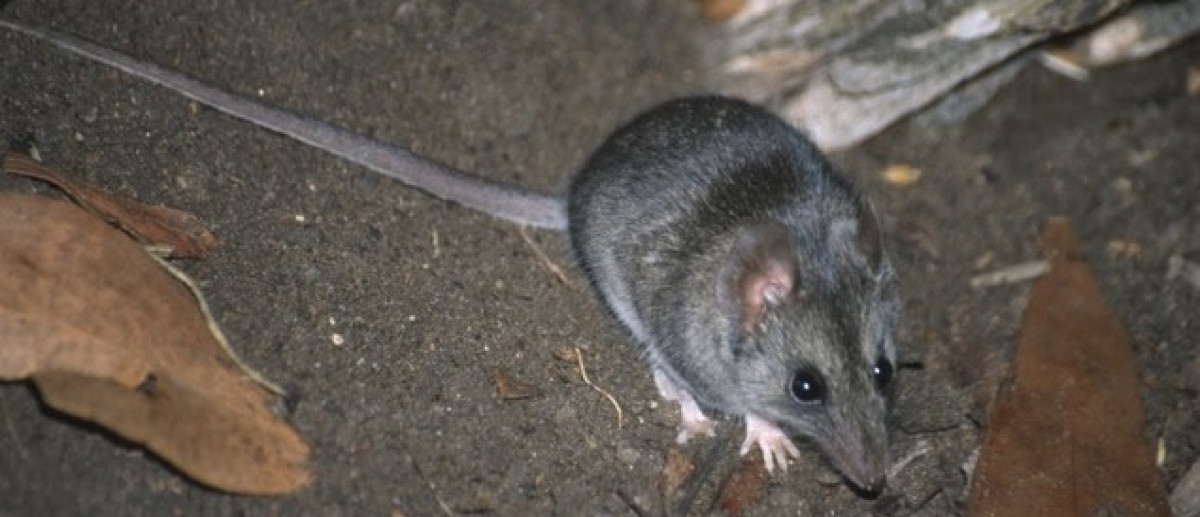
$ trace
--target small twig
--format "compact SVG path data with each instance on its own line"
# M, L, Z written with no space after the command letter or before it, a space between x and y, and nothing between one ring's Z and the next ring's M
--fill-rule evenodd
M284 396L285 392L282 388L251 367L238 356L229 344L226 338L214 319L208 306L200 290L188 276L154 253L147 253L187 288L194 298L204 317L211 333L226 354L244 373L259 385L278 396Z
M621 429L623 422L623 412L622 408L616 399L612 394L590 381L584 364L582 351L579 347L575 347L575 353L577 362L582 378L586 384L606 397L615 409L617 416L617 428Z
M545 254L538 244L536 244L528 234L525 227L521 226L518 232L527 245L531 248L535 255L545 268L561 283L569 287L574 287L562 269Z
M1050 268L1049 262L1042 260L1038 260L1019 264L975 276L970 279L970 286L975 289L1001 285L1025 282L1036 278L1048 272Z
M441 251L439 243L439 235L435 229L431 229L431 240L433 251L432 258L436 259L440 257Z
M895 462L888 468L886 474L887 478L893 478L909 464L919 458L927 454L931 451L931 447L927 441L921 440L914 448L909 451L906 455Z
M451 507L442 499L435 485L427 477L416 461L415 462L410 456L408 459L414 470L418 476L430 491L442 511L448 516L452 516L456 514Z
M636 498L624 490L619 489L614 492L627 506L631 510L639 517L649 517L650 513L638 502Z

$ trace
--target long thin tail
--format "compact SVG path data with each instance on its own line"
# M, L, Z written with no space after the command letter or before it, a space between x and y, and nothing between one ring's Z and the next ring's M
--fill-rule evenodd
M247 98L231 94L180 73L101 46L71 35L0 18L0 26L52 44L71 53L111 66L132 75L162 86L217 110L289 137L390 177L440 198L454 202L498 218L529 226L562 230L566 227L565 202L560 198L487 180L418 156L400 147L376 141L329 124L263 105Z

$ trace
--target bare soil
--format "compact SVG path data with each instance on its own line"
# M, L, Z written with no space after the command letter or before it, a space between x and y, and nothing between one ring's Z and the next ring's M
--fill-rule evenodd
M700 467L681 500L656 501L654 485L678 421L677 409L659 401L641 359L589 293L561 234L528 231L531 241L566 270L566 285L550 274L516 227L430 197L304 146L191 103L174 94L11 33L0 32L0 137L11 146L35 145L45 161L120 193L192 211L211 223L227 245L207 260L181 265L202 287L231 341L249 362L299 394L289 418L313 446L314 485L280 499L230 496L195 485L132 444L42 407L33 389L19 382L0 386L0 515L17 515L629 515L662 510L704 512L721 480L735 464L741 424L726 422L716 438L682 448ZM959 121L914 118L832 159L872 197L894 235L892 245L906 288L901 340L905 359L925 366L901 371L892 454L898 458L927 445L877 499L863 499L832 477L811 447L786 475L773 476L750 515L958 514L967 485L961 467L979 441L990 390L1015 341L1029 285L971 289L972 274L1039 258L1036 233L1052 214L1070 217L1107 297L1128 328L1142 367L1150 439L1165 443L1164 477L1172 484L1200 453L1196 367L1200 288L1166 276L1168 257L1200 249L1200 99L1185 90L1186 70L1200 66L1200 42L1194 41L1161 56L1097 73L1083 84L1032 66L981 111ZM718 36L699 21L691 2L292 2L72 1L10 2L3 15L53 26L315 118L327 120L485 176L546 190L557 190L613 127L647 107L674 96L710 91L704 47ZM611 405L554 352L582 348L590 380L612 392L625 411L619 428ZM491 378L495 368L539 391L526 400L501 400ZM878 172L891 162L913 165L925 173L914 187L885 185ZM5 178L0 189L41 191L34 183Z

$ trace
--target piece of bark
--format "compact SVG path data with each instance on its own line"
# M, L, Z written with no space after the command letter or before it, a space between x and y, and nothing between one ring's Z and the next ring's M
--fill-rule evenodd
M195 480L218 489L249 494L276 494L295 490L311 481L306 466L308 447L292 428L274 416L269 406L274 397L244 374L218 341L191 292L129 237L74 205L35 196L0 195L0 380L32 379L48 404L64 412L95 422L151 450Z
M35 161L30 157L14 153L4 155L3 169L11 173L41 180L51 184L60 189L78 203L121 228L144 244L168 247L170 256L177 258L202 258L221 244L198 217L193 214L163 206L151 205L110 194L96 187Z
M1104 300L1066 220L1055 218L1048 223L1042 234L1043 252L1051 263L1051 271L1036 282L1025 315L1013 367L990 412L983 448L971 487L967 514L977 516L1080 515L1169 516L1165 489L1147 440L1136 366L1127 334Z
M724 93L779 108L780 114L801 128L823 150L853 146L904 117L935 105L947 96L970 92L968 106L980 106L1030 61L1022 56L1040 52L1046 41L1070 44L1072 36L1086 35L1073 45L1084 77L1088 66L1138 59L1175 44L1200 31L1200 0L1137 2L1130 0L946 0L935 2L901 2L890 0L858 0L851 2L780 0L748 0L725 25L728 33L720 42L718 89Z

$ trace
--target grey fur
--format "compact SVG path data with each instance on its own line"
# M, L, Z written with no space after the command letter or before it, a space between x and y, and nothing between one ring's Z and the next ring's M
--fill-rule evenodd
M598 150L574 180L568 196L569 231L576 251L596 290L642 348L653 365L707 408L735 415L757 414L817 443L841 471L862 487L876 484L886 464L886 394L872 384L870 369L879 358L896 363L892 335L895 320L894 273L878 243L860 244L860 228L878 227L868 203L856 195L806 139L773 115L743 102L714 97L679 100L660 106L619 130ZM797 277L794 299L768 309L757 333L742 330L735 295L724 292L721 282L740 234L762 224L782 225L791 235ZM825 379L829 399L823 404L804 404L791 397L788 388L793 372L802 367L813 369Z

